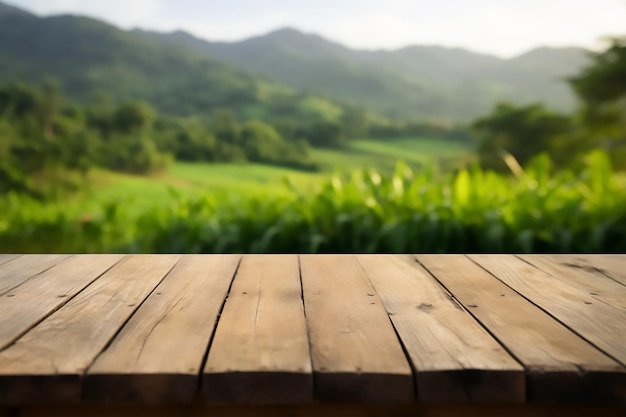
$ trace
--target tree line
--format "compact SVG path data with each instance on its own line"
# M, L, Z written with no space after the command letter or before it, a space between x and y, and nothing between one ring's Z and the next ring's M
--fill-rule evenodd
M312 156L312 147L339 147L350 140L367 137L384 138L388 140L399 137L436 137L461 140L467 139L466 133L459 128L450 128L430 123L373 123L370 116L363 109L349 105L328 109L328 102L301 97L300 115L295 115L293 108L282 117L274 117L271 122L252 118L242 121L241 116L229 109L219 109L211 114L186 117L160 113L147 102L135 101L116 103L104 94L95 94L86 104L69 100L54 81L38 86L15 83L0 86L0 193L11 190L44 197L51 181L39 181L44 178L52 179L55 187L80 186L66 181L77 176L84 178L93 167L135 174L148 174L164 170L172 160L207 162L256 162L314 171L319 168ZM299 100L290 100L291 106Z
M147 103L138 101L115 104L104 98L96 98L85 104L68 101L53 82L40 87L18 84L0 85L0 192L15 191L36 195L46 194L41 179L45 177L64 177L70 172L85 176L94 167L136 174L147 174L165 169L173 159L188 161L250 161L283 165L301 169L316 169L311 157L311 147L305 137L285 137L271 125L258 120L239 121L233 113L227 110L218 111L210 117L175 117L159 113Z
M511 153L522 166L540 153L547 153L557 166L578 169L584 164L581 159L585 153L593 149L604 149L610 156L614 167L618 169L626 169L626 37L610 38L610 45L604 52L592 54L592 64L567 81L579 99L579 109L572 115L563 114L553 111L538 103L522 106L517 106L507 103L498 104L491 113L475 121L472 126L476 135L480 138L480 160L484 167L501 170L506 168L503 157L504 152Z

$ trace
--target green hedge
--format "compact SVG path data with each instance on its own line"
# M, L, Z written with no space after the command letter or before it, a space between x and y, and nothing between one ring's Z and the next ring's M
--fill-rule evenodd
M361 171L324 181L315 189L300 189L288 183L291 193L280 199L268 199L206 195L192 198L172 192L172 198L140 213L133 213L126 202L112 202L93 209L88 214L69 211L61 205L43 204L18 195L9 195L0 202L0 252L21 252L226 253L596 253L626 253L626 194L623 179L613 172L606 154L595 152L587 156L587 168L579 173L568 171L553 172L548 157L538 157L514 178L475 168L451 174L439 174L433 169L413 173L405 164L399 164L393 176L385 177L374 171Z

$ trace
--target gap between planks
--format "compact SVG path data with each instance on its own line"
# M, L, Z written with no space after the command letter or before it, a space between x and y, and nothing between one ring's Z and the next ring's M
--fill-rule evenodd
M466 311L456 304L449 293L409 255L362 255L357 257L383 303L415 370L418 400L426 402L524 402L526 397L524 371L521 365Z
M417 260L495 337L524 365L527 375L528 400L536 402L588 402L599 401L626 404L626 375L624 367L598 349L502 281L494 276L490 264L485 268L464 255L416 255Z

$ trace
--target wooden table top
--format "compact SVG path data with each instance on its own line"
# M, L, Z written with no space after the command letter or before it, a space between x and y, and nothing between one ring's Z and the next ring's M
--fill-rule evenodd
M303 255L0 255L0 407L45 404L182 404L200 401L210 404L288 404L329 403L375 404L529 403L626 405L626 255Z

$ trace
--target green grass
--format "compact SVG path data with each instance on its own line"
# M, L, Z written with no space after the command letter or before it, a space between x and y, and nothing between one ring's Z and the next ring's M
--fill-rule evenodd
M229 164L223 163L215 164L193 163L179 163L174 164L168 174L176 180L183 181L188 185L196 189L217 192L254 193L259 191L261 186L267 192L277 191L282 188L282 181L286 178L290 178L293 182L305 184L318 181L320 175L316 173L307 173L285 168L251 163L243 164Z
M237 196L262 196L274 198L283 197L288 191L284 184L287 179L294 187L306 190L328 178L337 170L347 172L362 169L374 169L386 174L391 174L399 159L415 169L439 158L455 158L466 157L472 152L468 146L457 142L428 139L396 139L388 141L369 140L352 141L340 149L314 149L314 157L321 167L321 172L306 172L280 167L250 163L233 164L229 163L195 163L177 162L171 165L167 172L151 176L136 176L99 171L92 173L92 188L75 200L81 202L100 203L110 201L123 201L139 210L156 202L165 202L172 197L172 191L190 197L203 193L212 194L222 199Z
M424 138L404 138L400 139L377 140L367 139L350 142L341 148L333 149L314 149L314 158L321 163L324 170L331 170L339 168L349 171L367 168L375 169L385 173L391 173L400 159L415 168L427 165L431 162L439 160L449 161L449 165L455 162L470 159L473 151L470 145L459 142Z
M302 187L310 186L319 182L322 177L320 173L304 173L290 169L257 164L216 164L176 162L166 172L150 176L138 176L102 171L96 171L91 174L92 185L88 191L76 197L73 201L78 204L88 202L100 203L114 201L122 201L139 209L160 202L167 202L174 194L191 197L201 194L210 194L220 198L244 195L250 196L261 195L280 197L286 193L285 180Z
M224 200L214 193L199 193L195 196L173 193L166 199L152 202L153 206L137 211L124 201L96 204L88 211L71 210L64 202L43 203L13 193L0 200L0 252L12 253L81 252L218 253L573 253L605 252L622 254L626 249L626 196L623 179L612 170L607 153L595 152L586 159L588 165L584 171L555 170L546 156L539 157L516 176L498 174L475 167L454 172L442 173L435 169L414 171L400 163L392 175L366 170L320 180L316 185L307 188L285 187L282 197L236 195Z

